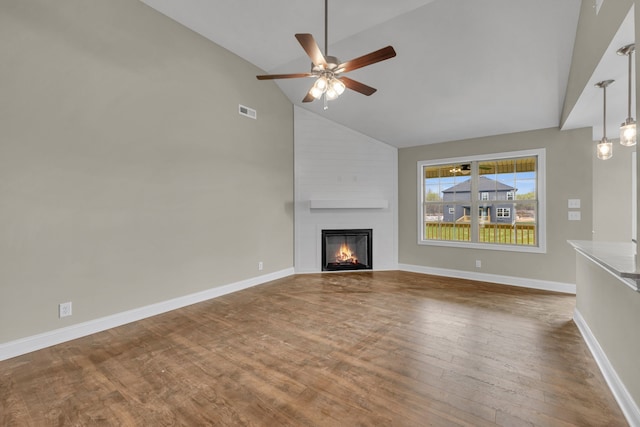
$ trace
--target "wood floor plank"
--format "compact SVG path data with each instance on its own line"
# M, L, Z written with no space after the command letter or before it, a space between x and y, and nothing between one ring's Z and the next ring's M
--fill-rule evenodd
M392 271L296 275L1 362L0 367L0 426L146 426L195 425L230 426L543 426L627 426L624 418L572 320L575 297L564 294L404 272Z

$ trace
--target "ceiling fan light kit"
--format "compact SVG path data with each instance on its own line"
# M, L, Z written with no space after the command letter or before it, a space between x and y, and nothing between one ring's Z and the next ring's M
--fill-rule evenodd
M343 63L333 56L329 56L327 52L328 40L327 32L328 24L328 0L325 0L325 50L324 55L311 34L305 33L294 34L296 38L312 61L310 73L282 74L258 75L256 79L263 80L308 77L316 78L315 82L301 102L310 102L317 99L324 98L324 109L327 109L327 101L336 99L348 88L364 95L369 96L376 92L376 89L342 75L341 74L367 66L397 56L393 46L389 46Z

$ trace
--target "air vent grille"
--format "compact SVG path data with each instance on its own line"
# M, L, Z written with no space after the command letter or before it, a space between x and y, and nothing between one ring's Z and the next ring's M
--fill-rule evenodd
M239 114L253 119L257 119L257 114L256 110L253 109L240 104L239 107Z

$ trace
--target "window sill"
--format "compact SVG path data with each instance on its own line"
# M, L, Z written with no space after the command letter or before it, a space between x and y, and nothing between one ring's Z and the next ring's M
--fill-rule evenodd
M462 248L473 249L493 250L511 252L536 253L546 253L546 248L537 246L516 245L500 244L489 244L483 243L463 242L436 240L420 240L417 245L428 246L433 246Z

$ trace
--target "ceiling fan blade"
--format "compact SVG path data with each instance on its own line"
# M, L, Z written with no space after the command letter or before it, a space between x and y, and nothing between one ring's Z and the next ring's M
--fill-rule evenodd
M310 73L295 73L293 74L280 74L264 75L260 75L256 76L258 80L280 79L292 78L313 77L314 75Z
M348 88L355 91L367 96L371 95L377 91L376 89L354 80L343 76L339 78L344 84Z
M336 72L347 72L382 61L388 59L392 58L396 56L396 52L392 46L388 46L381 49L343 63L337 67Z
M316 99L312 96L310 92L309 91L302 101L304 103L311 102L315 100Z
M314 39L312 35L307 33L299 33L294 35L295 36L315 66L320 66L326 69L328 65L325 58L317 44Z

